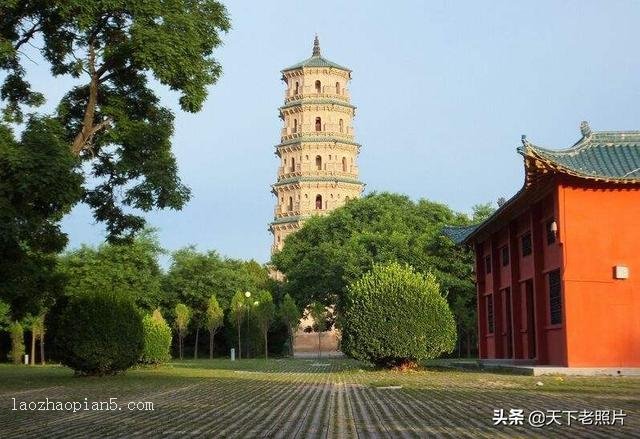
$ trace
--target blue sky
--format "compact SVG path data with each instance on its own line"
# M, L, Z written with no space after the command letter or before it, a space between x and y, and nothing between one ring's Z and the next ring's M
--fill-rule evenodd
M228 256L268 261L271 236L267 230L276 203L268 188L275 180L278 163L273 151L282 126L276 109L282 104L284 88L279 70L310 56L314 33L318 33L324 57L353 69L352 100L358 108L355 121L357 139L362 145L359 166L367 191L391 191L447 203L456 210L469 211L472 205L510 196L520 188L523 180L522 160L515 150L523 133L535 144L564 149L579 139L579 121L588 120L594 130L640 129L640 59L638 55L640 2L634 1L409 1L343 1L297 2L237 0L226 2L234 26L216 55L224 69L223 77L210 90L210 96L202 112L195 114L179 113L176 95L158 87L165 104L176 111L174 148L183 181L193 190L193 200L181 212L159 211L147 215L150 224L158 228L162 244L170 251L192 243L202 250L215 249ZM104 240L103 226L94 224L89 211L79 206L63 221L73 249L82 243L98 243ZM46 91L52 105L68 87L68 81L50 78L43 64L29 69L35 87Z

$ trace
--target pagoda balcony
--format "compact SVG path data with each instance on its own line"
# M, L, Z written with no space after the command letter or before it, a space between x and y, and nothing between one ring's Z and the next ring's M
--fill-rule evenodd
M340 163L326 163L324 169L319 169L313 164L309 164L297 165L295 170L292 170L291 167L279 167L278 180L282 180L301 176L318 177L332 177L339 178L356 179L358 175L359 169L357 166L350 166L348 170L344 171Z
M276 206L274 209L274 218L282 218L294 216L299 216L301 212L300 209L300 202L296 202L292 205L293 209L289 210L289 207L287 203L281 206Z
M349 89L341 89L340 93L336 93L335 87L327 86L323 86L319 92L314 86L309 86L307 87L299 87L297 94L294 89L285 91L285 104L290 102L307 98L322 99L335 99L345 101L349 101L351 96L350 95Z
M286 127L282 129L281 141L283 142L288 140L292 140L303 137L333 137L340 138L345 140L352 141L355 135L355 129L351 127L346 127L343 132L336 131L332 130L310 131L301 131L295 132L290 128ZM331 128L326 126L325 126L325 128Z

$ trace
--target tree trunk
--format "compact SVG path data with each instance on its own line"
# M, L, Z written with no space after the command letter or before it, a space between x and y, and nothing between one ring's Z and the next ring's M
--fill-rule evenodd
M268 359L268 344L267 335L267 331L265 331L264 334L264 341L265 355L265 359Z
M181 361L183 358L183 335L181 334L179 334L179 357Z
M35 361L36 341L36 337L35 333L32 328L31 335L31 356L30 363L31 365L35 365Z
M293 357L294 353L294 348L293 343L294 339L293 332L291 327L289 327L288 330L289 340L290 356Z
M209 358L210 360L213 359L213 353L214 339L214 335L215 335L213 330L209 330Z
M467 341L466 352L467 350L467 358L470 358L471 356L471 331L467 331L466 337Z
M462 339L461 328L458 328L458 334L459 334L457 338L457 344L458 358L461 358Z
M45 337L44 333L43 333L40 338L40 345L41 365L45 366L45 350L44 345L45 341Z
M239 321L237 326L238 338L238 359L241 359L241 337L240 324Z
M321 358L321 338L322 332L319 331L318 334L318 358Z
M195 340L194 351L194 359L197 359L198 357L198 350L199 332L199 327L197 327Z

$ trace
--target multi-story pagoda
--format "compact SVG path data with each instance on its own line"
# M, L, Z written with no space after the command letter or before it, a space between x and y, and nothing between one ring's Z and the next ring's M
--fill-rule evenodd
M357 157L361 146L354 139L353 119L355 115L355 106L351 105L348 85L352 71L322 57L318 39L316 35L311 57L282 71L282 80L286 83L285 102L280 109L280 117L284 123L280 142L276 147L276 154L280 159L277 180L271 190L278 199L270 229L274 236L272 252L281 250L286 236L299 228L305 219L312 215L324 214L342 205L350 199L359 197L364 187L358 179Z

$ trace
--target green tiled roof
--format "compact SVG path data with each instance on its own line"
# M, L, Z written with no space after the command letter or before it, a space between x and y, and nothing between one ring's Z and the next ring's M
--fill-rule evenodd
M583 122L581 127L583 136L578 142L568 149L560 150L553 150L537 146L529 142L523 136L523 146L517 149L523 156L535 158L548 165L554 170L585 178L603 180L611 180L623 183L631 183L640 182L640 131L612 131L592 132L587 123Z
M319 176L317 177L293 177L281 180L274 184L273 186L277 186L294 183L303 182L321 182L332 181L345 183L362 185L362 182L354 179L345 178L327 177L323 177Z
M468 236L478 228L479 224L475 224L470 226L444 226L442 233L452 239L453 243L460 244L464 242Z
M327 67L339 69L344 71L351 72L351 70L345 67L339 65L321 56L319 41L317 35L314 40L314 44L312 53L311 57L301 62L282 70L283 73L287 71L304 68L306 67L313 68L318 68Z
M323 98L318 99L301 99L290 102L280 107L281 110L300 105L304 105L331 104L338 105L355 109L355 106L345 101L337 99Z
M335 142L348 144L357 146L361 146L359 143L342 138L338 137L330 136L322 136L324 137L316 136L311 136L303 137L305 136L297 138L287 140L277 145L276 144L276 148L289 145L296 143L307 142Z
M327 67L334 68L350 72L352 71L348 68L344 67L329 60L321 56L313 56L309 58L294 65L284 69L281 71L284 72L304 68L320 68Z

